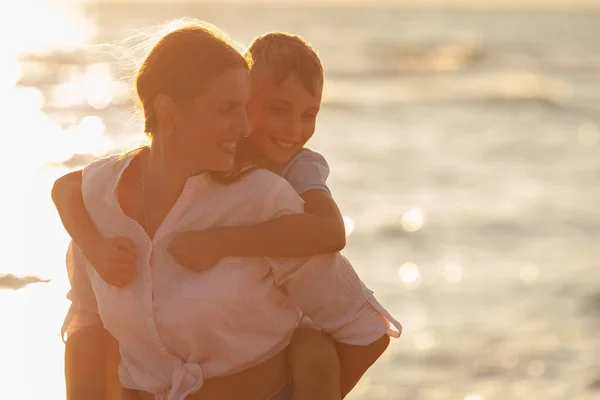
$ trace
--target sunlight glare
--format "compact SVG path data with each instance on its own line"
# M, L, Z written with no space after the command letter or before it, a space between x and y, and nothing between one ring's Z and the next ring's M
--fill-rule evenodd
M402 265L401 265L398 271L398 274L402 282L409 287L414 287L418 286L421 282L421 276L419 268L415 263L408 262Z
M344 226L345 224L346 237L347 237L351 236L354 232L355 228L355 224L353 220L349 217L347 216L343 216Z
M111 76L110 67L108 64L93 64L88 67L85 80L86 82L86 95L88 104L96 109L102 109L107 107L113 101L113 93L112 88L113 84L113 80Z
M4 58L4 56L0 56L2 57L1 62L3 67L2 70L2 74L0 74L0 88L7 88L12 87L18 83L21 78L22 74L22 69L20 63L15 59L11 57Z
M422 228L423 224L423 212L418 209L413 209L415 210L410 210L403 214L401 221L401 224L404 230L408 232L415 232Z
M18 86L24 73L23 69L29 55L42 56L59 51L72 49L88 43L95 33L95 27L85 15L84 0L61 1L53 0L22 0L0 3L2 48L0 59L3 69L0 79L0 104L6 111L4 121L11 145L0 159L0 177L7 187L17 189L6 191L0 211L3 222L3 232L0 237L4 246L0 274L9 273L19 276L32 274L56 279L49 283L34 283L16 291L0 289L0 320L5 328L0 331L0 340L4 345L0 354L1 398L23 400L35 398L65 399L63 360L64 346L60 337L60 328L69 302L65 297L68 285L63 261L67 235L62 230L50 199L50 189L58 171L39 170L49 162L69 159L67 135L61 125L42 110L53 100L52 92L47 100L43 92L36 88ZM104 134L104 123L94 118L82 120L79 126L89 132L97 143Z
M69 108L83 104L86 98L84 89L85 87L85 82L79 74L74 74L63 82L53 87L50 92L51 101L50 102L54 107L61 108Z
M415 348L422 351L430 350L439 345L439 338L431 332L422 332L415 335L414 342Z
M108 149L112 144L112 141L105 134L105 126L103 121L100 117L94 116L86 116L81 120L79 124L71 127L66 130L67 136L65 143L69 153L74 154L100 153L104 150Z

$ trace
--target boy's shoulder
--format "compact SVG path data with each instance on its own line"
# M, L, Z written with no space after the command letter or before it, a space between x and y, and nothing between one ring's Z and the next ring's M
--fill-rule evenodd
M293 157L290 160L282 169L280 175L284 177L288 176L292 171L296 170L305 166L316 166L324 168L329 169L328 163L324 156L320 152L315 151L308 147L304 147Z
M280 175L287 180L297 193L301 195L308 191L317 190L321 190L331 193L326 183L330 173L329 166L324 156L314 150L307 148L303 148L292 158L281 172Z
M297 197L296 192L289 182L279 175L269 170L260 168L256 168L237 181L227 184L217 183L222 197L236 199L232 203L241 204L263 210L271 206L276 200L282 196L286 198L293 198ZM299 198L294 201L302 202Z

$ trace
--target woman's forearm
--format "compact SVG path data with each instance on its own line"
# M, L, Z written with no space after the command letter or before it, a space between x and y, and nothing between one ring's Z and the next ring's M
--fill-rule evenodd
M77 171L66 175L58 179L55 183L52 190L52 199L56 207L62 223L67 232L84 253L99 240L100 236L85 207L81 190L81 171Z
M345 246L345 233L338 224L328 219L310 214L293 214L253 225L247 226L236 226L219 228L220 241L223 245L222 249L225 256L252 257L257 256L280 257L301 257L332 253L339 251Z

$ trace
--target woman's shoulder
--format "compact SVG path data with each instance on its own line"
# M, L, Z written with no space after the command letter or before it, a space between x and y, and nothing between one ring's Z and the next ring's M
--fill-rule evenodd
M252 192L260 192L265 193L275 190L279 190L283 187L290 185L284 178L269 170L261 168L256 168L248 173L236 183L240 187L247 189Z
M98 159L89 164L83 169L82 184L84 186L89 183L96 185L105 182L112 181L118 177L122 169L124 169L138 151L138 150L129 152L109 155Z
M282 202L303 204L301 199L289 183L289 182L277 174L266 169L256 168L245 175L244 177L232 184L229 184L226 190L240 200L253 202L254 204L269 208L276 203Z

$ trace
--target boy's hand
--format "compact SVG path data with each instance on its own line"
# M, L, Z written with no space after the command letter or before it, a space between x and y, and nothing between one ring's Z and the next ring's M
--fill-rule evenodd
M137 251L133 242L127 238L119 237L113 237L111 238L102 238L92 245L85 249L82 249L85 256L92 265L103 280L109 284L120 288L128 284L132 279L135 273L135 264L137 257Z
M224 241L221 237L219 228L211 228L201 231L190 231L177 234L171 242L168 251L174 258L177 263L191 270L199 272L206 270L211 267L224 257L223 246Z

